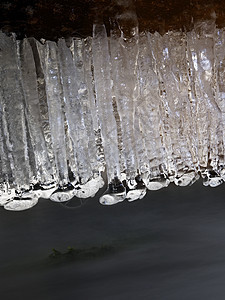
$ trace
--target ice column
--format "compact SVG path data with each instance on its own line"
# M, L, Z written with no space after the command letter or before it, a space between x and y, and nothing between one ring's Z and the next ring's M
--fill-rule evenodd
M129 33L125 28L123 28L123 23L129 21L129 19L133 20L134 17L132 12L118 16L117 22L113 22L114 27L111 32L110 45L111 58L112 66L113 88L121 124L123 145L122 151L124 156L126 167L126 174L129 180L134 180L137 173L137 160L136 155L135 134L134 117L134 108L137 94L135 94L137 90L136 70L138 53L138 27L136 23ZM116 23L118 23L120 36L118 35Z
M47 96L49 117L50 126L53 148L54 152L57 171L57 177L56 179L61 186L68 184L68 176L67 161L65 141L64 118L64 113L62 107L63 95L61 82L60 77L58 49L56 43L50 41L45 43L45 59L44 63L45 70L46 92Z
M163 126L161 113L160 109L161 103L159 92L159 84L154 57L152 50L152 46L153 38L151 34L141 34L139 38L138 76L137 78L139 91L137 104L136 106L137 116L139 121L142 135L141 143L139 142L140 151L145 149L145 157L143 160L141 171L144 182L148 189L159 189L168 184L166 177L166 155L162 139L163 135L162 128Z
M116 120L113 113L112 98L112 94L111 90L112 86L110 74L110 60L108 42L105 26L101 25L95 24L93 28L93 59L95 83L99 120L101 128L102 139L106 164L109 187L109 195L112 191L112 196L108 195L108 192L102 199L102 203L112 203L120 201L125 198L124 189L120 181L120 171L119 156L118 141ZM119 192L119 197L115 196L117 192Z
M38 91L36 70L35 65L32 49L28 39L24 39L20 45L20 62L21 66L23 87L25 99L27 121L28 125L28 129L30 134L32 147L33 149L36 169L37 171L37 181L42 184L47 184L52 183L53 179L53 171L49 160L47 147L45 142L42 124Z
M0 100L2 120L1 119L3 134L2 138L5 142L5 147L2 145L6 150L8 155L8 159L10 163L10 167L12 171L12 177L13 181L8 182L19 191L30 188L30 170L27 141L27 131L25 117L25 104L18 59L17 52L17 43L14 36L8 37L4 34L0 32L0 46L1 50L0 55L0 76L1 96ZM3 163L4 165L4 160L5 152L3 158Z

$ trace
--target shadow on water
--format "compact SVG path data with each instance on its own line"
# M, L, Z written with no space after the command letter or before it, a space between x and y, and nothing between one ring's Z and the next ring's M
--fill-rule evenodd
M199 182L190 187L180 188L171 185L166 189L150 193L142 200L131 203L124 202L114 206L108 207L100 206L97 197L88 201L78 209L74 210L65 209L61 206L46 200L41 200L37 206L30 210L19 213L0 210L0 273L1 295L2 299L54 299L58 300L69 298L81 300L92 299L108 300L145 299L187 300L192 299L224 299L225 289L225 197L225 185L213 189L204 187Z

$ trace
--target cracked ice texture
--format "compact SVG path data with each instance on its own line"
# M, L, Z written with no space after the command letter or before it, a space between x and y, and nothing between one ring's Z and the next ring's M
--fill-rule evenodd
M110 205L125 200L132 201L144 197L146 189L155 190L168 186L171 181L180 186L192 184L202 175L204 185L217 186L225 180L225 163L224 158L225 134L225 30L216 28L215 23L211 20L196 24L191 32L168 32L162 36L158 33L139 33L135 16L130 12L111 21L110 36L107 36L104 24L94 24L93 37L83 38L60 39L57 43L49 41L41 43L33 38L17 41L14 35L9 37L0 32L0 205L10 210L22 210L34 206L40 197L49 198L53 201L60 202L68 201L74 197L84 198L93 197L104 184L101 173L106 172L108 187L99 202ZM133 26L129 32L123 25L131 18Z

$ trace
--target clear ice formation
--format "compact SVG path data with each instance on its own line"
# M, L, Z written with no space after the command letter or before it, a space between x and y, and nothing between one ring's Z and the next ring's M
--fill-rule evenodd
M59 39L57 43L50 41L38 41L33 38L26 38L19 42L14 35L8 36L0 31L0 205L6 209L18 211L32 207L37 204L39 198L46 198L56 202L65 202L75 197L84 198L93 197L104 184L102 173L106 172L108 187L99 200L101 204L110 205L124 200L133 201L144 197L146 190L157 190L168 186L171 181L180 187L194 183L201 176L205 186L215 187L225 182L225 29L217 29L213 19L195 25L191 32L171 31L164 34L146 32L139 33L136 17L131 12L111 21L110 35L108 37L104 25L98 23L93 25L93 37L64 39ZM131 19L133 27L128 30L124 24Z

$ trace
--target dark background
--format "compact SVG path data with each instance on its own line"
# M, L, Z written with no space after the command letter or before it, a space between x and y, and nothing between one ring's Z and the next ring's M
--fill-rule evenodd
M224 184L216 188L203 187L200 181L190 187L182 188L176 187L172 184L167 188L159 191L151 192L143 199L131 203L125 202L110 207L100 206L97 198L89 199L82 207L75 209L67 209L58 204L45 200L40 200L39 204L30 210L22 212L11 212L0 209L0 273L1 299L76 299L80 300L93 299L106 300L147 299L188 299L215 299L220 300L224 299L225 287L225 215ZM95 246L94 255L73 256L60 255L55 258L49 258L53 248L65 254L68 246L78 249L82 252ZM105 253L99 252L102 246L112 250ZM78 198L73 204L79 204Z
M127 0L94 0L2 0L0 3L0 28L5 32L15 32L19 39L32 36L38 39L44 38L45 39L56 40L61 37L76 36L84 37L92 35L92 30L93 22L98 18L102 19L109 31L109 18L114 16L123 12L124 8L119 2L125 4ZM225 27L225 0L138 0L134 1L134 9L136 10L139 23L139 31L148 30L152 32L156 31L163 33L169 30L190 30L195 22L209 18L216 17L216 22L219 27Z

